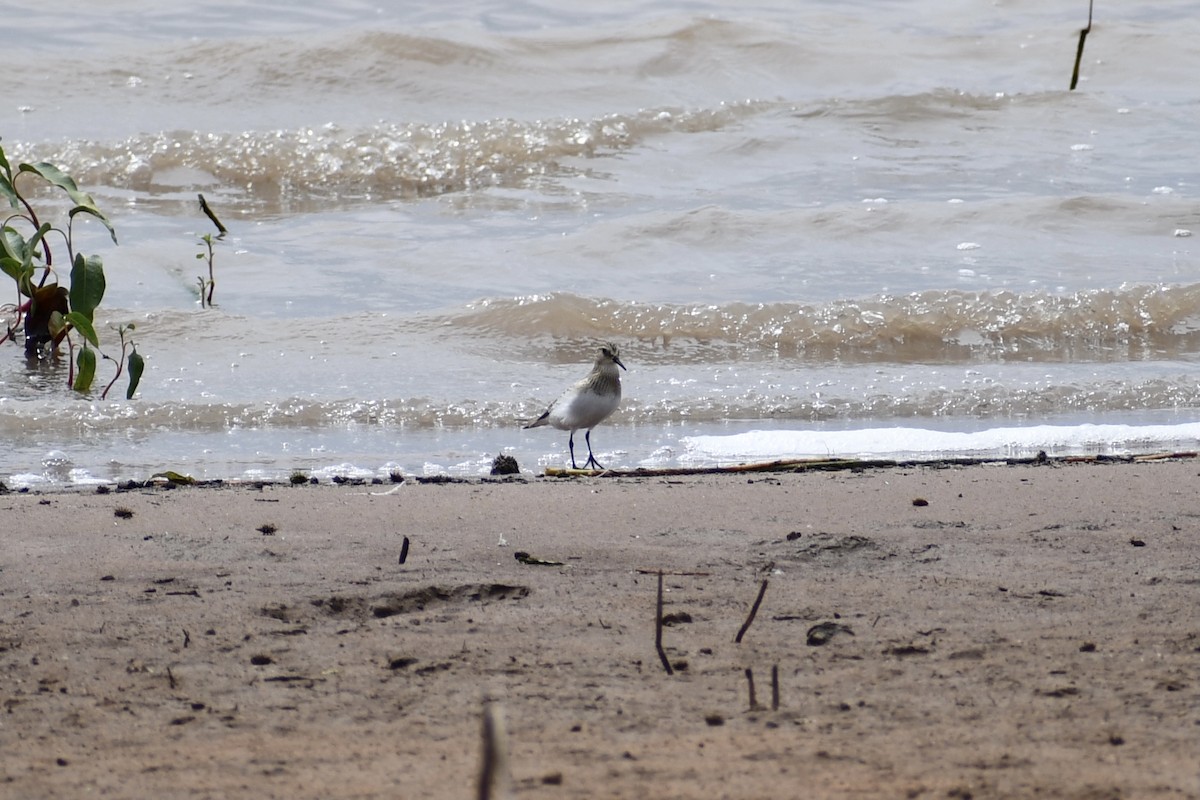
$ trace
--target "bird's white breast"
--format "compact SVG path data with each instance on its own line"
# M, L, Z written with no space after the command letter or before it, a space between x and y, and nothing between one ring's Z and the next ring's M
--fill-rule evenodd
M562 430L573 430L583 428L590 428L598 424L614 412L620 403L620 390L601 394L589 389L581 389L574 387L555 402L550 411L548 421L556 428Z

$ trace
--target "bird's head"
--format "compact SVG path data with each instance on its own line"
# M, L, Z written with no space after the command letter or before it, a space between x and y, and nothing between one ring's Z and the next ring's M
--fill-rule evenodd
M599 348L598 363L611 362L615 364L623 369L627 369L620 359L619 347L609 341Z

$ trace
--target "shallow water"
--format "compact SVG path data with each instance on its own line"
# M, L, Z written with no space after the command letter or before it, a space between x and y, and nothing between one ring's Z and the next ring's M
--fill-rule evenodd
M1065 91L1086 8L1018 1L966 12L959 3L617 3L586 12L566 3L461 2L392 10L353 2L226 2L179 9L131 0L93 9L62 3L0 3L11 30L10 63L23 65L0 109L0 134L10 161L50 160L74 175L115 222L119 247L94 223L75 231L84 251L102 254L109 282L101 323L133 322L148 371L133 402L71 396L62 365L27 366L14 344L0 346L0 476L15 484L118 479L172 468L206 478L390 470L479 474L503 450L531 471L566 459L565 433L519 427L587 368L598 341L617 341L626 365L624 406L592 439L609 466L718 462L738 456L705 438L769 430L754 457L798 455L794 431L872 431L866 438L831 439L858 453L912 451L922 430L967 433L1055 424L1050 450L1095 450L1082 425L1112 424L1105 451L1188 448L1200 395L1194 372L1200 333L1200 286L1190 232L1197 227L1196 53L1200 3L1172 1L1102 9L1087 43L1079 90ZM201 192L231 230L215 247L216 308L199 308L199 235L216 231L198 210ZM929 434L925 451L940 454L949 440Z

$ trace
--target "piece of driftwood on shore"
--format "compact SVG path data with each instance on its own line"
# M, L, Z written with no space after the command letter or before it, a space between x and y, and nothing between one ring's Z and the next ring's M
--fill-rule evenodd
M778 472L829 471L924 467L935 468L992 464L1015 465L1042 465L1084 463L1129 463L1146 461L1196 458L1200 453L1193 451L1182 451L1131 456L1097 454L1048 457L1043 451L1032 457L1013 458L993 457L951 457L931 459L788 459L723 466L688 468L684 467L589 470L546 467L544 477L601 477L605 478L660 477Z

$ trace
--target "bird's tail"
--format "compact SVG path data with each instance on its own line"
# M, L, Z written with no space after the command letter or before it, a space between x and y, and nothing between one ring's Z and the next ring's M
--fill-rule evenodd
M549 409L534 421L522 427L525 429L540 427L548 424Z

